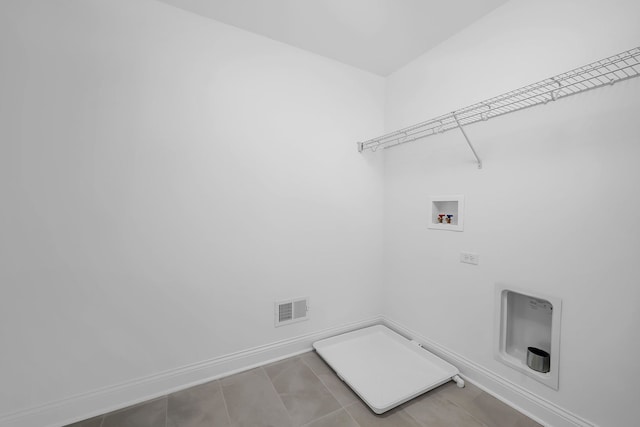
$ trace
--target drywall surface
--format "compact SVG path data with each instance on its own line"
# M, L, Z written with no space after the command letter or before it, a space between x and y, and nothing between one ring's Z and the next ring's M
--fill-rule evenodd
M0 2L0 262L0 379L0 415L28 408L238 351L369 317L380 312L382 213L381 157L359 155L354 143L364 135L383 131L384 79L152 0L88 0L34 1L14 0ZM310 321L274 329L274 300L310 296Z
M612 427L637 424L635 383L640 379L638 328L640 324L639 249L640 233L639 148L640 79L636 79L470 126L467 131L485 165L480 171L460 132L450 132L385 151L385 314L445 347L596 425ZM389 77L386 108L387 131L425 120L636 46L640 40L640 3L629 1L551 1L533 2L516 0L507 3L424 56ZM557 392L494 360L494 288L496 281L562 298L563 305L560 352L560 384ZM427 229L431 194L465 194L465 230L461 233ZM479 253L479 266L459 263L460 251Z

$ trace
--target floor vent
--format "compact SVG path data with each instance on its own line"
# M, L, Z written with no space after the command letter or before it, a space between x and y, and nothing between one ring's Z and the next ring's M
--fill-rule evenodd
M309 319L308 313L309 309L308 298L297 298L291 300L279 301L275 303L275 326L277 327Z

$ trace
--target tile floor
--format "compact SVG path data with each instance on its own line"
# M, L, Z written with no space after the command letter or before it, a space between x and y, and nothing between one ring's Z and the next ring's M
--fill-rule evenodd
M450 382L382 415L375 415L335 374L314 351L286 360L214 381L105 415L73 424L67 427L379 427L532 427L540 425L469 383L462 390Z

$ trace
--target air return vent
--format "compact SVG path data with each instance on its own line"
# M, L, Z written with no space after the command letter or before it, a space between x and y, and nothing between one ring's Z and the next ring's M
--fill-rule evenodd
M307 320L309 307L308 302L308 298L297 298L291 300L279 301L275 303L275 326L277 327L296 322Z

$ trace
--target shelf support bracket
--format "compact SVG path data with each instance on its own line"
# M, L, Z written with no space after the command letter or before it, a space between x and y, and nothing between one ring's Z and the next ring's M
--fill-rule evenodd
M482 162L478 155L477 154L466 133L464 129L458 120L457 115L453 112L452 111L452 116L463 135L468 145L471 150L477 161L478 169L482 169Z

